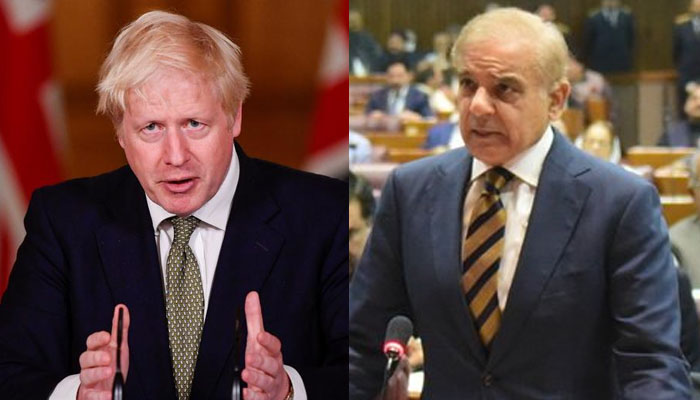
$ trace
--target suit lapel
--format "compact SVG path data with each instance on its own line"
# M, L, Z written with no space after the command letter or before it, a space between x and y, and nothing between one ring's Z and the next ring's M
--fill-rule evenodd
M430 237L432 241L433 257L433 265L439 284L440 291L445 307L449 309L449 314L457 317L452 321L459 337L464 339L473 356L483 365L486 359L486 355L475 328L473 320L469 312L460 284L460 280L462 272L461 263L461 243L463 203L468 180L471 175L472 158L465 151L461 151L459 161L452 158L438 165L433 172L434 178L431 185L426 189L432 198L427 202L430 216Z
M147 208L144 192L132 172L128 170L124 185L118 188L118 194L108 197L108 206L112 219L96 232L96 238L104 272L115 303L123 303L129 307L131 322L129 333L130 366L127 382L138 381L146 398L169 398L175 396L168 342L167 322L165 312L162 277L150 215Z
M500 328L494 340L489 365L494 365L516 341L518 334L533 310L538 304L540 294L550 278L565 247L569 241L590 191L589 187L576 180L577 175L586 171L587 167L578 167L571 162L574 150L559 134L555 134L555 139L549 154L544 163L526 234Z
M243 355L245 340L245 321L243 307L245 296L250 290L260 291L270 273L275 260L284 242L282 235L266 224L279 210L275 200L269 192L253 161L247 158L240 148L236 145L241 167L240 178L233 201L210 295L208 308L192 388L192 398L209 398L223 375L228 376L223 367L237 364L243 370ZM234 351L235 326L237 317L240 316L241 348ZM237 359L233 360L235 354Z

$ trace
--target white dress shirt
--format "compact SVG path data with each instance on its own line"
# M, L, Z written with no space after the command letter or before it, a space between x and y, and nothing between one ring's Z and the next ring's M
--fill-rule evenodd
M399 89L394 89L390 90L387 98L388 104L387 108L388 114L393 115L397 115L401 113L405 108L406 98L409 90L409 86L403 86Z
M506 222L503 253L499 267L497 293L500 310L504 310L506 306L509 292L518 262L520 253L525 236L543 164L552 144L554 138L552 128L548 126L539 141L502 166L516 176L507 183L501 191L500 197L506 212ZM484 180L479 178L492 167L473 157L469 190L465 199L463 220L462 241L465 239L473 208L481 193L484 185Z
M226 175L216 194L199 209L192 214L201 221L190 238L189 244L200 268L204 298L204 311L205 319L208 308L209 298L217 264L224 237L233 199L239 179L240 173L239 159L234 148L230 165ZM153 225L155 239L161 264L161 268L165 284L167 271L166 267L167 259L173 239L174 233L173 225L168 219L176 215L167 211L146 196L146 200ZM48 400L59 400L76 399L80 383L79 374L67 376L58 384ZM285 370L290 378L294 391L294 400L306 400L307 398L302 378L294 368L284 365Z

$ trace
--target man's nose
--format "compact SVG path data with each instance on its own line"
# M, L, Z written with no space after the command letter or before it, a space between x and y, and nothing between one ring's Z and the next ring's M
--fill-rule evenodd
M489 94L485 88L479 87L474 94L472 98L470 103L469 110L470 114L476 117L492 115L495 111Z
M187 162L189 155L189 148L187 139L184 133L180 132L179 129L169 129L165 136L164 147L164 160L167 165L180 166Z

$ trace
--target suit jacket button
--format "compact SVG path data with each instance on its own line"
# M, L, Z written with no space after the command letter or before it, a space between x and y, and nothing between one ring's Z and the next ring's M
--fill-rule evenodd
M485 387L489 387L492 385L493 381L493 377L491 374L487 373L482 376L482 382Z

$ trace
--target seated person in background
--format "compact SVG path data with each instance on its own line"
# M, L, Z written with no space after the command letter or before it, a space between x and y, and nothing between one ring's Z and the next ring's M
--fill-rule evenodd
M679 295L679 302L681 310L681 348L684 355L690 366L691 371L696 372L700 372L700 322L698 319L698 314L696 305L692 295L692 289L688 274L682 265L678 265L677 271ZM697 385L694 392L694 396L700 395Z
M387 86L373 93L367 105L366 112L371 119L380 119L390 116L397 117L401 120L419 120L426 117L431 117L435 115L430 107L428 96L413 86L411 84L412 75L405 63L401 62L393 62L387 69Z
M393 64L398 62L404 63L407 67L407 69L413 69L416 62L416 57L415 53L407 51L406 48L407 37L405 31L392 31L387 39L386 50L381 55L377 64L376 72L380 73L385 71Z
M598 158L618 165L630 172L648 178L651 172L648 166L643 166L633 167L626 164L621 161L622 155L620 142L614 131L613 125L608 121L596 121L588 126L580 136L576 138L575 145L584 151Z
M365 246L371 227L372 218L375 206L375 200L372 192L372 188L366 179L351 172L349 180L349 245L348 249L350 262L350 277L352 275Z
M454 112L456 108L455 102L456 100L456 95L445 78L445 72L434 65L426 62L423 68L417 73L416 82L416 87L423 92L429 97L429 102L431 109L438 113L445 114L450 114Z
M621 152L619 140L614 133L612 123L605 121L596 121L587 127L581 136L576 139L575 144L584 151L600 159L611 162L615 164L620 164Z
M673 251L678 260L679 264L686 270L693 288L700 288L700 180L698 175L700 164L700 152L696 152L689 160L689 168L690 176L688 187L691 194L694 197L697 209L697 214L688 217L677 222L670 228L669 235Z
M433 36L433 51L426 54L423 60L431 64L440 71L446 71L452 68L451 64L450 53L452 42L452 38L448 32L436 32Z
M670 124L658 141L658 146L683 147L697 147L700 136L700 82L696 81L687 84L685 88L688 96L684 105L684 110L687 117L676 121Z
M573 108L580 109L587 113L588 111L587 103L591 100L605 100L608 106L607 119L614 121L612 109L612 89L601 73L588 69L570 53L567 70L567 76L572 86L570 95L568 101L568 107ZM592 121L594 118L590 115L584 115L585 121Z
M372 161L372 146L370 141L366 137L359 133L349 130L349 163L350 165L362 163L367 163Z

